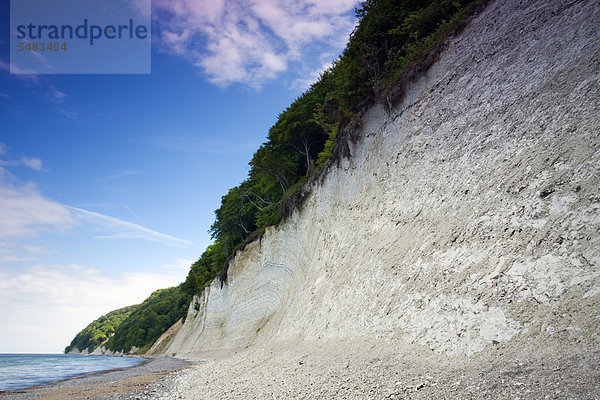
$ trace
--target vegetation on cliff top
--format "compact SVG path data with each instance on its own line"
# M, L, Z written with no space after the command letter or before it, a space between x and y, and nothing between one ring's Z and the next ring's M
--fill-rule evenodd
M191 267L187 278L179 287L156 292L122 323L107 343L107 347L114 350L127 351L133 346L145 349L184 314L186 305L192 295L201 293L219 273L222 281L226 279L228 261L247 243L261 236L267 226L278 224L303 202L310 190L306 183L323 175L327 168L350 154L350 142L356 140L356 128L360 122L360 115L371 105L380 102L390 107L400 100L406 83L418 76L432 64L448 34L461 28L476 5L483 4L485 0L367 0L355 11L359 21L343 53L309 89L280 114L276 123L270 128L266 142L261 145L249 162L250 170L247 179L222 196L220 207L215 212L215 221L209 230L214 241Z
M226 279L228 261L246 243L260 236L266 227L277 223L286 217L304 200L309 189L305 184L318 176L319 172L340 159L350 155L348 142L354 140L352 130L359 124L359 115L377 100L390 107L401 98L404 81L412 79L433 63L434 55L449 32L458 28L475 7L485 0L367 0L355 11L359 22L344 52L329 69L323 72L319 80L280 114L276 123L270 128L267 141L260 146L249 163L250 169L247 179L223 196L210 232L215 241L191 268L185 287L189 294L200 293L220 269L222 279Z
M109 339L118 327L133 311L137 309L138 305L134 305L112 311L92 322L76 335L69 345L65 348L64 352L68 353L73 350L83 352L87 350L90 354Z

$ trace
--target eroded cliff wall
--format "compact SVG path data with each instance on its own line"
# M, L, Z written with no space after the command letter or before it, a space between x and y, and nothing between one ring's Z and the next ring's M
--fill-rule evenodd
M280 226L268 230L261 241L252 243L233 260L224 286L217 281L191 303L187 320L165 353L185 356L206 350L241 347L280 340L374 337L424 346L438 352L471 354L499 343L543 344L549 341L595 343L599 341L600 303L600 9L598 1L499 0L491 3L458 37L452 39L438 61L423 77L408 88L404 100L390 112L377 105L367 113L351 158L329 172L301 209Z

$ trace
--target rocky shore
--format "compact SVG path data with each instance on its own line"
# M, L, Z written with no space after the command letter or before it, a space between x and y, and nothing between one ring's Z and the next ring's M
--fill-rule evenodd
M124 400L129 399L140 399L152 395L147 386L169 374L190 367L192 363L184 360L167 357L154 357L134 367L107 371L20 390L0 392L0 400L27 400L31 399L50 400L102 399Z

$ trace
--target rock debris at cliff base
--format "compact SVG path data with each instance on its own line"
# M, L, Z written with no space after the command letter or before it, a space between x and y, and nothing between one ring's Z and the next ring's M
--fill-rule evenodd
M385 343L365 339L350 342L324 341L279 344L276 348L257 347L244 350L207 354L204 362L151 386L155 393L143 399L173 400L178 399L213 399L217 400L252 399L563 399L600 399L600 352L596 349L582 349L581 353L555 348L549 353L542 351L507 351L501 344L490 352L469 359L446 357L416 346L403 346L396 343Z

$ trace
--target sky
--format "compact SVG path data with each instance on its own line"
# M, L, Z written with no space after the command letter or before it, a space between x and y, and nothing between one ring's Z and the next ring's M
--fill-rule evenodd
M9 73L9 1L0 0L0 279L0 353L59 353L85 325L111 310L143 301L154 290L176 285L184 280L191 265L212 241L208 232L222 195L246 178L250 157L266 137L279 114L298 97L342 51L355 24L355 0L153 0L151 75L18 75Z

